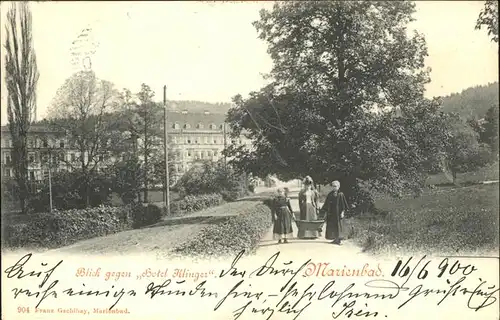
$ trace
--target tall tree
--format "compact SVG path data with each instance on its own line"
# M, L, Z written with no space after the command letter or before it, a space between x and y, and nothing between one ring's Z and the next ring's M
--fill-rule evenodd
M95 172L104 166L110 161L113 153L120 154L123 140L119 128L119 119L111 113L116 109L118 96L111 83L97 78L93 71L81 71L70 77L57 92L49 111L49 116L52 120L52 129L64 132L70 149L75 149L77 152L75 161L65 158L61 159L73 170L79 170L81 174L82 195L86 200L87 205L90 205L90 192L91 180Z
M148 202L148 191L150 184L155 179L151 176L155 174L153 168L157 165L155 161L161 158L156 154L163 151L162 121L163 117L162 109L153 100L155 93L148 85L143 83L140 91L134 95L126 89L122 94L122 113L123 117L126 121L127 130L134 147L134 153L138 158L138 160L141 164L141 180L144 192L143 202Z
M151 152L153 151L153 145L155 141L154 126L158 119L154 113L156 105L152 100L155 94L153 90L147 85L143 83L140 91L137 95L140 102L137 109L143 131L142 140L143 145L142 152L144 164L143 171L144 179L143 177L144 193L144 202L148 202L148 196L150 177L151 172L150 163Z
M486 0L484 7L479 14L476 24L476 29L481 29L484 25L488 31L488 35L491 36L491 40L498 43L498 33L499 29L498 18L498 11L499 9L498 4L498 0Z
M32 33L32 15L27 2L13 3L7 14L5 49L5 78L7 89L7 108L10 134L13 142L13 151L12 156L15 178L18 185L21 212L26 213L26 202L29 196L28 179L28 167L27 138L33 113L36 108L36 88L39 76L37 65Z
M254 142L253 150L228 150L236 158L231 162L239 168L263 176L274 173L285 179L310 175L321 184L336 179L340 180L345 193L354 196L361 181L368 183L375 189L399 193L406 188L419 189L424 181L425 164L430 162L430 153L420 141L440 139L427 127L441 122L436 102L423 99L424 86L429 80L429 71L423 67L427 52L424 37L416 32L408 37L407 26L415 10L413 2L336 1L332 2L284 2L275 4L271 11L263 10L259 21L254 22L261 39L266 41L274 65L269 77L271 84L257 92L252 92L247 100L238 95L234 99L236 107L229 112L228 117L233 134L238 135L245 129Z

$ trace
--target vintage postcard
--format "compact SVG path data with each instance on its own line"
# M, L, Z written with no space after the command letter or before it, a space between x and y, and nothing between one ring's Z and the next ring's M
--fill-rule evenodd
M298 320L302 319L499 319L499 160L498 1L249 1L231 2L207 1L1 2L1 132L2 320L83 319L228 319Z

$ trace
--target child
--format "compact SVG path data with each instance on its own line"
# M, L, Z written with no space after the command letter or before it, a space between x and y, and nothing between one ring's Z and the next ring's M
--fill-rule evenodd
M293 233L292 224L293 216L293 212L291 207L290 200L285 194L284 189L278 189L278 194L275 198L273 202L273 220L274 224L273 229L273 235L274 239L278 239L278 245L283 241L284 243L288 243L288 238L292 237Z

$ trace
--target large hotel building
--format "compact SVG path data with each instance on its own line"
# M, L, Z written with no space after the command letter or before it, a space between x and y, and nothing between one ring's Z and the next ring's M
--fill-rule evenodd
M205 160L217 161L223 158L222 151L228 144L246 145L251 148L251 141L242 135L237 139L231 139L228 130L228 125L224 123L226 115L222 113L212 113L208 111L200 112L190 112L186 110L177 110L174 104L167 114L169 149L176 156L172 160L174 167L173 177L177 180L198 161ZM31 181L40 181L44 179L44 175L48 169L43 165L44 153L51 148L58 148L57 157L62 160L73 161L79 157L78 151L72 149L64 135L50 130L46 127L38 125L32 125L28 137L29 172L28 176ZM11 154L12 148L12 142L8 126L1 126L1 154L2 178L8 178L13 177L12 158ZM58 169L67 169L63 161L59 161Z

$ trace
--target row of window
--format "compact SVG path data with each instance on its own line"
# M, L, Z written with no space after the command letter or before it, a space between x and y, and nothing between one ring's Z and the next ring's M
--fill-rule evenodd
M207 127L211 130L217 130L217 125L216 125L212 123ZM179 123L177 122L175 122L172 126L173 129L180 129L181 127ZM204 124L203 123L199 123L196 125L196 129L202 129L204 128ZM185 129L190 129L191 127L192 126L188 123L187 123L182 126L184 130ZM224 124L220 124L218 128L221 130L225 129L224 128Z
M46 140L40 139L36 139L28 138L27 144L28 148L39 148L37 147L48 148L50 143ZM1 147L9 148L13 148L13 141L10 139L2 139L1 142ZM51 147L55 147L57 146L60 148L65 148L65 143L62 139L58 141L54 141L51 145Z
M66 156L66 154L62 153L57 153L52 155L54 161L67 161L74 162L78 160L76 155L75 153L71 153ZM44 163L48 162L48 154L43 153L39 157L37 153L30 152L29 154L28 152L28 157L29 163L33 163L38 162L42 159ZM4 152L2 156L3 163L8 165L12 164L12 158L10 152ZM99 155L99 161L103 161L105 160L103 155Z
M217 150L207 150L193 151L189 150L184 152L184 156L185 158L189 158L193 157L196 159L206 159L214 157L218 157L219 153Z
M184 137L170 136L170 141L175 144L184 144L182 143L189 144L223 144L224 142L224 138L222 137L207 137L209 136L201 137ZM240 139L238 140L231 140L231 144L242 144L242 140Z

